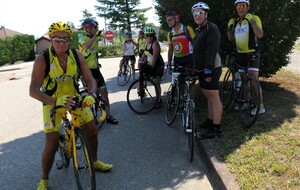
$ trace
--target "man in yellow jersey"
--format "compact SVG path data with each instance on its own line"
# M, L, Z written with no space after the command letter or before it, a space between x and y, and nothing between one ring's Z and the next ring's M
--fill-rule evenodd
M138 50L139 58L141 58L141 56L142 56L145 49L145 46L147 42L147 40L144 34L144 32L142 29L140 32L139 30L138 43Z
M168 52L168 60L169 68L171 68L170 65L172 61L173 55L174 57L174 64L175 70L177 70L179 66L193 68L193 62L192 55L193 51L192 40L195 36L195 32L191 26L184 25L180 23L180 14L173 10L169 10L165 15L166 20L168 25L171 30L168 32L167 39L168 47L169 45ZM178 70L180 71L178 72L184 72L182 71Z
M103 76L101 72L100 71L100 65L98 62L98 51L97 49L98 45L98 41L102 40L103 36L102 31L98 31L98 22L93 19L89 18L83 21L82 26L86 33L86 35L79 38L79 49L84 56L86 60L86 62L91 71L93 76L96 80L97 82L97 86L98 90L106 104L107 110L107 116L106 121L109 123L113 124L117 124L118 122L110 113L110 104L108 96L108 93L105 81Z
M79 69L88 86L88 91L89 95L85 96L82 104L82 108L77 109L72 112L80 115L79 122L88 140L91 147L95 170L99 170L106 171L111 169L112 165L103 163L97 159L98 139L98 132L94 118L90 108L93 104L95 102L93 94L96 90L96 83L87 65L83 56L79 51L75 50L78 57L79 63L77 63L75 56L70 49L70 43L72 31L69 25L63 22L57 22L50 25L48 33L51 41L51 47L47 49L49 56L50 68L48 73L46 72L47 68L46 64L47 62L45 56L41 54L36 57L33 67L29 92L30 96L42 102L43 104L43 113L45 140L46 140L42 157L42 176L37 188L39 190L44 190L48 189L49 174L54 161L56 151L59 145L59 131L62 117L66 110L72 108L75 104L73 98L80 95L78 91L78 83ZM50 111L53 107L60 105L66 107L56 113L56 119L55 127L51 120Z
M250 7L250 0L236 0L235 3L236 9L238 14L238 18L231 18L228 23L227 35L230 42L231 41L235 40L237 53L236 60L238 64L245 68L249 62L248 74L258 79L259 75L260 61L260 48L259 39L263 37L263 33L262 24L260 18L256 15L249 13ZM261 87L260 86L261 98L261 106L260 104L259 114L264 114L266 110L263 104L262 93ZM251 115L255 115L257 111L256 109L251 110ZM243 73L243 70L239 70L239 72Z

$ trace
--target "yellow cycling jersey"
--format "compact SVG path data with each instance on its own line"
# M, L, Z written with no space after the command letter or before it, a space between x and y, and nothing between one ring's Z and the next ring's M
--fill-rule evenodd
M233 32L234 32L236 46L237 52L242 53L248 53L257 51L253 48L249 47L250 43L254 43L255 42L249 40L254 40L254 38L251 38L250 33L251 28L249 27L252 27L248 21L246 20L248 19L244 19L241 23L238 22L235 27ZM255 15L253 15L253 17L255 20L258 27L262 29L262 25L261 21L259 17ZM256 35L255 34L251 34L254 35ZM253 33L253 31L251 32Z
M97 69L99 68L98 59L98 55L97 57L98 51L98 41L102 40L103 39L103 35L100 35L93 43L90 48L86 49L83 48L82 45L89 41L90 37L86 36L83 36L79 37L79 48L80 52L84 55L87 64L90 69Z
M50 65L50 69L48 74L44 79L41 89L42 91L51 96L57 99L63 95L74 95L74 96L78 94L78 69L76 61L72 51L70 49L69 52L67 64L67 68L66 72L64 72L59 63L58 59L52 51L51 48L48 48L49 53Z

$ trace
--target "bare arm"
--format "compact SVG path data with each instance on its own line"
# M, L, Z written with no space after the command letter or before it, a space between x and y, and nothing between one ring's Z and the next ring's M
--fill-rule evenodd
M89 68L88 67L84 57L78 50L77 51L76 49L79 60L80 64L80 70L84 80L87 84L88 88L88 93L95 93L97 89L97 85L95 80Z
M152 47L153 49L153 55L152 64L151 62L152 66L154 66L160 53L160 47L157 41L155 42L154 42Z
M56 99L50 96L49 96L40 90L41 86L42 86L45 75L46 65L45 60L43 55L38 55L35 60L34 63L32 72L30 85L29 90L29 95L34 98L46 104L50 105L55 106L56 102Z

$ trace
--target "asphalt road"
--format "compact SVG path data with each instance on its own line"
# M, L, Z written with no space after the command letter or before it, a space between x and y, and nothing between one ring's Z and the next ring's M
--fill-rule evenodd
M159 190L164 189L189 190L206 190L213 189L207 178L205 167L197 153L192 163L188 160L187 143L187 137L179 125L179 121L169 128L164 122L164 108L153 111L146 115L137 115L128 108L126 100L126 92L129 84L123 87L117 85L116 76L118 65L120 58L112 58L110 59L101 59L102 69L107 82L111 104L111 112L119 121L118 125L105 124L99 133L99 150L98 155L101 160L111 163L115 166L110 173L96 173L97 189L110 190ZM32 62L28 62L0 68L0 130L0 190L21 190L36 189L36 183L40 180L41 170L41 155L44 144L44 138L42 126L42 104L29 96L28 90L30 81ZM67 169L57 170L54 165L50 174L50 190L72 190L76 188L72 166ZM162 86L163 92L167 89L169 82L166 78Z

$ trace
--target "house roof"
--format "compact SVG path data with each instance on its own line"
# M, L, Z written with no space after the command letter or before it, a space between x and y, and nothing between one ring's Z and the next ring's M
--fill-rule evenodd
M36 40L35 41L36 43L41 40L46 39L44 40L50 41L50 38L48 34L46 34L42 36Z
M0 39L5 39L7 37L11 37L15 35L21 35L22 33L3 27L0 27Z

